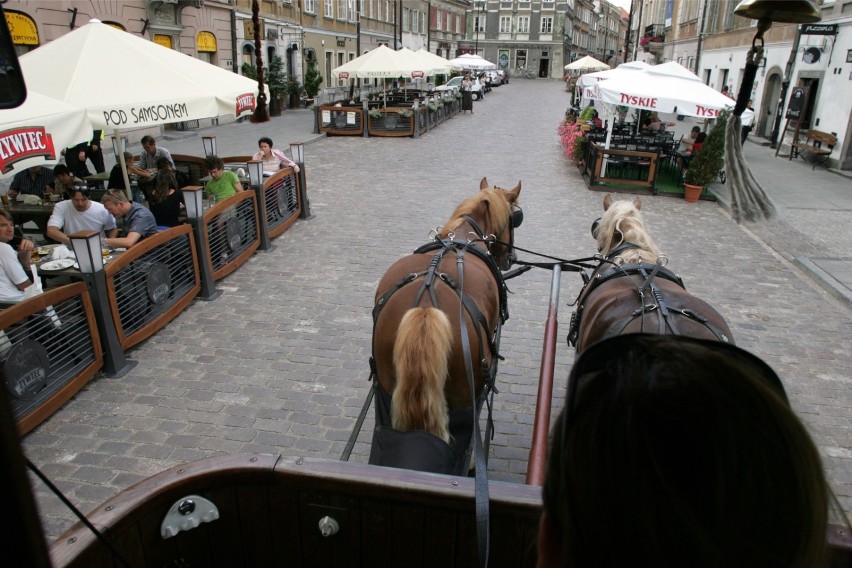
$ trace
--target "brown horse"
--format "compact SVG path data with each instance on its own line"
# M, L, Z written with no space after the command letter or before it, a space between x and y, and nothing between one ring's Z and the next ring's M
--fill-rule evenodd
M608 193L603 202L605 214L593 224L592 232L602 259L580 294L568 341L576 346L576 357L588 346L608 337L637 332L678 335L712 339L733 343L732 334L723 318L712 306L687 292L680 278L664 266L667 260L647 231L640 211L641 199L614 201Z
M475 398L479 397L496 355L494 341L500 325L507 315L505 305L505 285L500 271L508 269L514 258L513 231L523 216L517 204L521 182L512 191L489 186L483 177L478 193L460 204L446 223L437 232L434 242L395 262L382 277L375 296L373 347L376 379L381 390L391 395L390 420L393 429L402 432L420 430L431 433L447 443L451 442L450 412L474 406L466 369L464 338L468 339L467 347L475 386ZM466 333L461 330L462 318Z

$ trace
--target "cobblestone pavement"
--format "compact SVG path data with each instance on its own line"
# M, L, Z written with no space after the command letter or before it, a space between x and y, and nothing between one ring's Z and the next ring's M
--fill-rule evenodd
M457 116L419 139L322 138L306 146L307 178L314 220L300 221L276 241L273 252L256 254L244 267L217 284L225 293L214 302L195 302L171 324L128 354L140 364L121 380L97 378L23 441L24 451L85 512L132 484L178 463L226 453L256 452L338 459L367 391L373 291L382 273L395 260L426 241L430 230L444 223L457 203L475 193L484 175L494 184L509 188L521 179L525 223L515 234L518 245L566 258L584 257L593 252L589 223L600 214L603 193L590 191L563 156L554 130L566 107L563 82L516 80L475 103L475 114ZM643 200L648 226L691 291L713 304L728 319L738 344L766 359L781 375L795 407L819 443L831 483L848 513L852 506L852 379L849 366L850 309L819 288L789 261L756 238L753 231L739 226L715 203L686 204L681 198L649 197ZM502 347L506 359L500 366L495 410L496 432L488 471L492 479L523 482L529 448L551 273L534 271L510 282L510 319L504 328ZM562 274L554 410L560 409L573 352L564 342L570 306L582 283L578 275ZM74 521L68 510L37 481L33 481L46 535L52 541ZM371 422L367 420L351 460L366 462ZM257 133L250 125L232 125L227 132L245 132L242 153L255 146ZM197 138L190 145L196 155L201 145ZM175 151L181 143L161 144Z

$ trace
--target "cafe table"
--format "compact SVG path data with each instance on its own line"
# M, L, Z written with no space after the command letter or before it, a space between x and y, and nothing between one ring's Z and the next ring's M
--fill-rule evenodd
M7 209L12 215L16 225L21 226L30 221L34 222L42 232L46 231L48 220L52 214L55 202L44 202L41 204L26 204L20 201L10 201Z

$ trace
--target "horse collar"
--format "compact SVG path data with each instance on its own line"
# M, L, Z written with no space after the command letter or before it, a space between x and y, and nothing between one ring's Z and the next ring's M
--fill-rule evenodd
M473 230L477 235L481 239L485 239L486 237L485 233L474 219L470 217L465 215L463 219L470 224Z

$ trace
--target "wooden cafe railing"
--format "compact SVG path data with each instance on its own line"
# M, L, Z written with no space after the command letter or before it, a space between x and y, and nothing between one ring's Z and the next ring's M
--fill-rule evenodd
M214 207L204 212L204 241L207 246L212 266L214 280L218 280L231 273L244 264L259 247L261 235L258 220L259 213L256 193L252 191L243 191L217 203Z
M102 349L92 303L85 284L75 283L50 290L0 311L0 366L6 391L20 436L26 434L56 411L89 381L103 366Z
M180 313L198 294L200 290L198 259L195 240L190 225L181 225L158 233L147 238L138 243L104 267L107 283L111 316L122 347L125 351L155 333Z
M364 113L363 109L352 106L345 106L323 105L317 109L318 116L319 132L329 135L350 136L359 136L363 135L364 127Z
M583 175L588 177L590 186L593 187L602 183L609 183L633 186L639 188L648 188L652 193L656 193L656 181L660 160L660 152L646 151L636 151L616 149L607 149L593 142L588 142L585 154ZM623 171L627 169L636 170L636 179L631 179L620 176L615 176L611 173L617 169Z
M298 176L292 167L288 167L277 172L264 181L262 191L265 207L269 237L274 239L296 222L301 212L302 206L299 199Z

